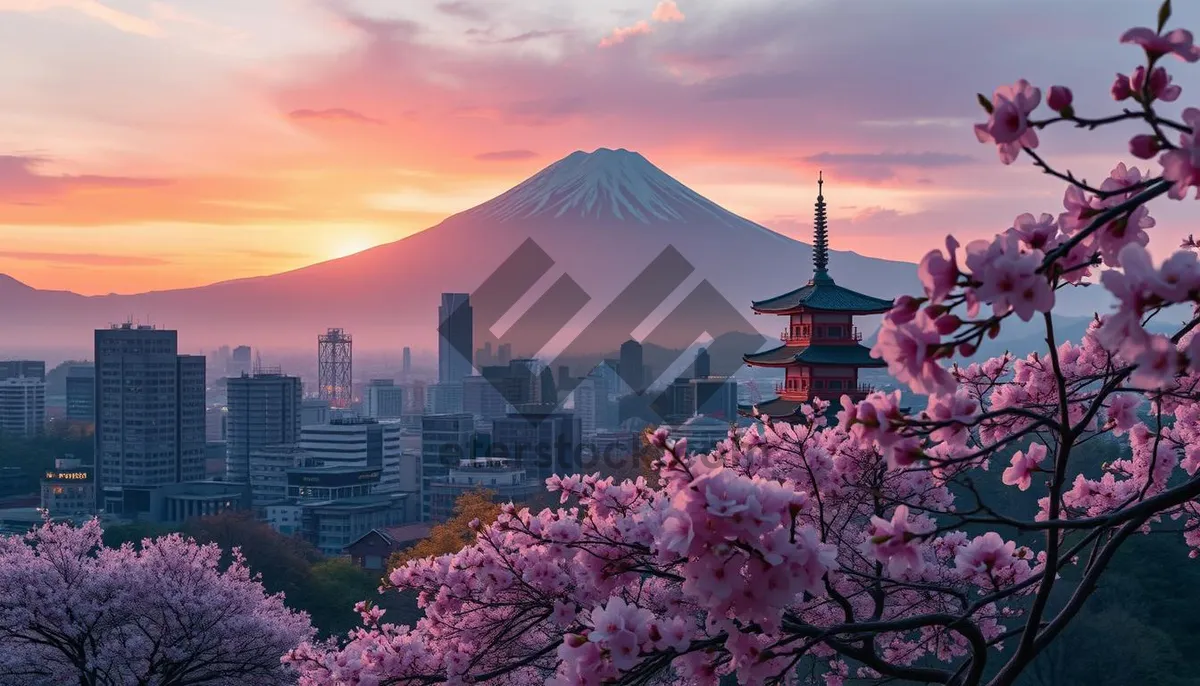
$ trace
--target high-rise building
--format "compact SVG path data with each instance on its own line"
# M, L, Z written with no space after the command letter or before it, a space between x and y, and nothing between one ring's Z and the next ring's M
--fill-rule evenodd
M693 376L697 379L703 379L711 376L711 359L707 348L700 348L694 361Z
M403 386L399 386L391 379L372 379L365 390L364 397L363 409L366 416L378 419L398 419L405 414L405 394Z
M563 475L576 473L579 468L582 431L580 418L571 412L555 412L552 406L540 412L526 406L518 413L494 420L490 456L509 459L525 470L530 477L541 480L555 474Z
M352 380L352 337L341 328L331 328L324 334L318 336L318 397L329 402L331 409L347 409L353 401Z
M66 381L66 415L69 420L92 422L95 420L95 366L90 364L81 364L68 367Z
M450 414L463 412L463 382L441 383L432 384L426 387L424 412L430 414Z
M473 448L475 439L475 421L473 415L464 413L428 415L422 418L421 479L422 507L421 515L423 520L429 520L431 516L431 483L435 480L447 477L452 467L456 467L460 460L475 457Z
M405 346L402 352L402 373L404 380L407 380L411 372L411 347Z
M511 343L503 343L498 346L496 362L497 365L507 365L512 361L513 356Z
M376 419L357 417L332 418L328 424L302 427L299 447L318 464L324 467L368 467L382 470L377 492L417 492L420 488L417 459L404 456L401 440L402 428L398 422L380 422Z
M44 432L45 418L45 381L35 377L15 376L0 380L0 435L9 437L28 438L40 435Z
M485 341L483 346L476 350L474 364L477 368L494 364L494 360L492 344L490 341Z
M693 414L705 416L730 422L735 422L738 418L738 405L737 401L738 391L736 383L732 379L717 377L691 379L693 406Z
M248 346L243 345L233 348L226 370L226 376L232 378L251 373L252 369L252 349Z
M245 374L229 379L227 387L226 481L243 484L249 483L251 456L255 450L267 446L295 444L299 440L302 423L302 383L299 377L284 375L277 369L259 371L252 375Z
M586 438L596 433L598 426L598 414L597 410L600 392L598 388L598 378L590 376L581 380L575 387L572 392L574 407L574 412L580 419L582 436Z
M643 348L641 344L634 340L629 340L621 345L620 350L619 372L622 379L629 387L633 393L640 393L645 390Z
M19 377L32 378L45 381L46 375L45 362L32 360L0 360L0 380Z
M462 293L443 293L438 313L439 320L438 363L438 383L455 383L472 374L473 368L471 357L473 353L473 311L469 301L469 295Z
M204 357L178 354L177 331L127 323L95 331L95 460L98 507L101 512L131 515L150 511L151 503L147 488L202 479L205 473L205 392L206 362ZM126 497L126 487L134 487Z
M463 380L463 406L462 411L484 420L488 420L504 416L508 413L508 403L502 393L502 387L503 379L485 376L471 376ZM493 367L488 367L483 370L496 369Z

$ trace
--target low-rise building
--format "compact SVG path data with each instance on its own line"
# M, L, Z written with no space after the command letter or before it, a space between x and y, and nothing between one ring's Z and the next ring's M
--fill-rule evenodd
M346 547L354 565L370 571L383 571L389 558L394 554L410 547L429 536L432 528L427 524L413 524L404 526L373 529Z
M430 519L435 522L445 521L453 516L455 502L465 493L485 489L494 493L493 499L500 503L525 501L545 489L542 482L528 477L526 470L516 465L513 460L493 457L461 459L456 468L450 468L445 476L431 480L429 485Z
M333 557L343 555L349 545L373 529L391 527L408 523L409 499L410 493L384 493L322 501L290 500L266 506L267 522L280 533L300 536L311 543L325 555Z
M82 465L80 460L73 458L64 458L55 460L55 469L46 471L41 481L41 508L53 516L90 514L96 512L96 487L93 469L89 466Z

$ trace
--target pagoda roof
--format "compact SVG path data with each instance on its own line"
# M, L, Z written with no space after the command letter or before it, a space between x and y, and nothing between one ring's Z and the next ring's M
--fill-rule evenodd
M796 401L790 401L777 397L752 405L738 405L739 413L752 417L754 408L757 408L760 414L769 416L773 419L788 421L803 418L800 409L803 403Z
M893 301L862 294L835 284L827 275L824 279L815 278L803 287L773 298L752 302L752 308L758 313L784 313L800 310L811 310L845 312L864 314L876 314L888 311L893 307Z
M844 344L814 345L809 346L785 345L763 352L743 355L744 362L753 366L784 367L797 364L819 366L846 366L875 368L887 366L885 361L872 357L868 348L859 344L848 345Z

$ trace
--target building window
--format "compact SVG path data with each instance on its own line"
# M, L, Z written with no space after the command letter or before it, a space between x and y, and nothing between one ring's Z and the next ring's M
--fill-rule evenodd
M816 380L813 384L814 389L823 389L824 387L824 382L820 380Z
M842 334L842 328L839 326L831 326L827 327L827 331L828 337L833 338L840 338Z
M840 390L842 387L842 380L829 380L829 388L832 390Z

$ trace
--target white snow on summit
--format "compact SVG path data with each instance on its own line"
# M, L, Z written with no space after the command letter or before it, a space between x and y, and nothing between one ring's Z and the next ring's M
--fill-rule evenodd
M637 152L601 148L592 153L577 151L553 164L501 195L471 210L469 214L501 221L546 217L613 218L646 224L662 222L709 222L768 230L733 214L703 197L658 168Z

